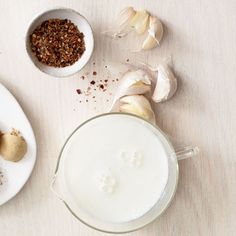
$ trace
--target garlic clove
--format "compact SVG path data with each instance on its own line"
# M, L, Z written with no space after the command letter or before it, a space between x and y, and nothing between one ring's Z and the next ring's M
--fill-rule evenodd
M125 7L127 8L122 9L118 15L117 20L117 24L120 30L122 30L126 28L130 23L132 18L135 16L136 12L133 7L129 6L130 7Z
M142 45L142 49L145 50L149 50L154 48L158 45L160 45L160 42L163 36L163 27L161 22L157 17L151 16L150 15L148 34L147 38L145 40Z
M149 35L156 39L158 43L159 46L160 44L160 42L163 36L163 32L164 32L162 23L161 22L157 17L151 16L150 17L149 27L148 31Z
M149 34L143 43L142 46L143 51L144 50L149 50L155 48L158 44L157 40L150 35Z
M120 99L119 103L120 103L119 111L122 112L134 114L143 118L153 123L155 123L155 115L151 107L150 103L147 98L146 98L142 95L133 95L131 96L126 96Z
M118 99L124 96L130 95L145 94L151 90L151 78L147 72L139 69L140 70L130 71L126 73L125 73L120 82L117 88L111 110L114 111L116 102Z
M132 19L130 23L131 27L135 29L134 30L139 34L143 34L146 31L148 23L149 17L149 13L145 10L140 10L142 11L137 11L133 18Z
M177 89L177 80L170 68L167 64L160 64L157 69L158 72L156 85L152 98L152 100L156 102L156 103L165 101L169 99L173 96Z

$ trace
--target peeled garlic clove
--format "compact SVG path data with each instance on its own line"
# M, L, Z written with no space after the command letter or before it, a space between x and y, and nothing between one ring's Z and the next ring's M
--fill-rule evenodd
M152 100L158 103L158 102L162 102L167 100L171 98L173 96L177 89L177 80L173 73L168 65L164 64L160 64L157 69L158 73L156 85L152 98Z
M120 99L120 106L119 110L120 112L124 112L134 114L143 118L153 123L155 123L155 115L151 107L150 103L147 98L146 98L142 95L133 95L131 96L126 96Z
M114 109L113 109L115 104L118 99L124 96L131 95L144 94L150 91L151 89L151 77L143 70L134 70L136 71L132 71L125 73L120 82L117 89L112 106L112 111L114 111Z
M118 26L120 29L121 30L125 29L130 23L132 18L135 16L136 12L133 7L129 6L130 7L127 7L120 11L119 15L118 13L117 22Z
M157 17L151 16L150 17L149 27L148 31L149 35L153 37L157 40L159 46L161 40L163 36L163 32L164 32L162 23L161 22Z
M149 13L145 10L140 10L142 11L137 11L135 15L132 19L130 24L132 28L136 29L135 30L138 34L142 34L146 31L148 23L149 17Z
M143 50L147 50L155 48L158 45L160 45L160 42L163 36L163 27L161 22L157 17L151 16L150 17L149 24L148 35L144 42L143 43L142 48Z
M149 50L155 48L158 44L157 40L150 35L149 34L143 43L142 46L143 51L144 50Z
M22 159L25 154L26 154L27 150L27 145L24 139L20 135L18 131L13 130L11 133L8 133L1 135L0 140L0 153L5 160L16 162Z

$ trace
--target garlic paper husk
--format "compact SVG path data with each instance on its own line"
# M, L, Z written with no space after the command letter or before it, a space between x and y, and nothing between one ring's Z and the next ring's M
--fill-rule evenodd
M155 124L155 115L148 99L142 95L129 95L131 96L126 96L121 98L119 101L119 111L122 112L134 114L143 118Z
M130 23L130 26L139 34L143 34L147 29L149 20L149 16L150 16L148 12L145 10L139 10L141 11L136 11L136 13L132 19Z
M130 23L133 17L135 16L136 12L133 7L129 6L130 7L127 7L121 10L118 15L117 19L117 23L118 27L121 31L127 29L127 27L130 27Z
M148 35L146 39L144 41L142 45L142 49L145 50L149 50L155 48L156 46L160 45L160 42L163 36L163 32L164 32L162 23L161 22L158 18L154 16L150 16L149 24Z
M117 88L117 90L114 97L113 103L111 108L112 112L117 110L117 102L121 97L129 95L137 95L144 94L148 93L151 89L151 78L147 72L143 70L134 70L126 73L125 73L120 82Z
M128 72L136 69L133 65L125 63L118 62L112 61L108 61L110 62L106 62L106 70L107 70L110 77L111 78L116 78L121 79L124 75L124 74Z
M157 68L157 79L155 88L152 96L152 100L157 103L166 101L170 99L175 93L177 89L177 80L175 76L170 67L166 64L160 64Z
M110 29L102 32L102 34L103 34L112 38L121 38L127 35L131 30L130 23L131 21L134 17L136 13L136 12L133 7L129 6L121 10L118 15L116 21L116 25L115 25Z

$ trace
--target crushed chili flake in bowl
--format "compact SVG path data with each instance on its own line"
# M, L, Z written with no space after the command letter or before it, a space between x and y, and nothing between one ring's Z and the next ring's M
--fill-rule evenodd
M47 65L55 67L64 67L72 65L80 58L86 49L84 39L84 33L80 32L77 26L68 19L50 19L45 21L40 25L36 28L30 36L31 49L33 53L37 58L41 62Z
M88 62L93 52L94 46L94 39L92 29L86 18L74 10L66 8L57 8L44 12L36 17L29 26L26 36L26 50L31 60L37 68L46 73L55 77L64 77L72 75L81 70Z

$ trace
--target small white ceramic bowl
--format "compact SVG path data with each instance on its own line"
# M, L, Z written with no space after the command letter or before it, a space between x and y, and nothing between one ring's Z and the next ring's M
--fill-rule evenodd
M90 58L93 52L94 46L94 39L92 29L86 18L77 12L71 9L63 8L58 8L56 9L52 9L42 13L35 18L31 23L28 28L26 35L26 49L28 54L34 65L42 71L52 76L57 77L65 77L74 74L82 69L86 65ZM86 49L80 59L72 65L66 67L60 68L49 66L38 61L38 60L31 50L30 41L30 36L37 26L38 26L44 21L52 18L67 19L71 20L78 28L84 35L85 45Z

